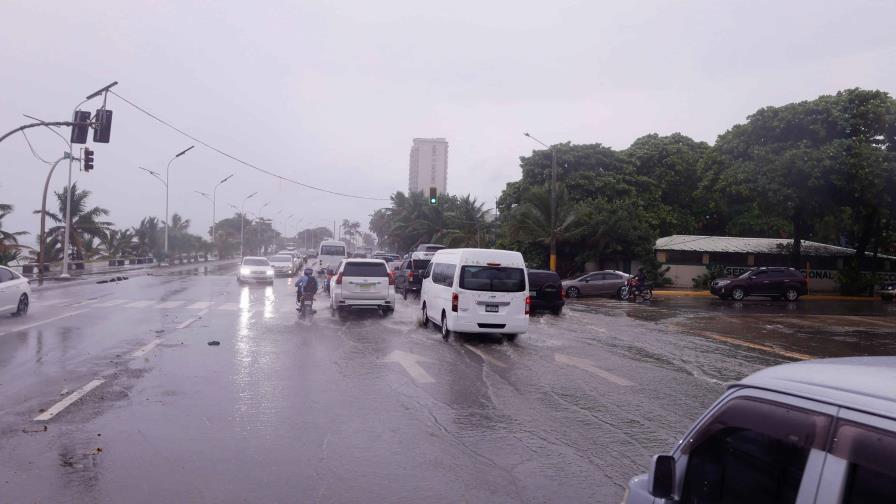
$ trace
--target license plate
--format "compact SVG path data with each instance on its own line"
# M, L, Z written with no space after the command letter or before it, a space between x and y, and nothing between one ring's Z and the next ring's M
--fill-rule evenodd
M485 310L487 312L493 313L497 313L499 311L499 307L496 305L486 305Z
M372 284L359 284L360 290L365 291L370 290L370 289L372 286Z

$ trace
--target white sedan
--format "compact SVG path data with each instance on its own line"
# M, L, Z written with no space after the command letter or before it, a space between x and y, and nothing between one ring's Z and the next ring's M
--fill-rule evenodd
M29 281L25 278L17 273L6 267L0 266L0 313L10 313L14 315L21 316L27 314L29 308L31 291Z
M240 266L237 273L237 279L239 283L250 282L274 283L274 270L269 261L264 257L244 257L241 262Z

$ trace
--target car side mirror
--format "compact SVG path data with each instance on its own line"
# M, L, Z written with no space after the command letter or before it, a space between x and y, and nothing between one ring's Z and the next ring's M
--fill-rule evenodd
M648 486L649 492L653 497L661 499L671 499L675 488L676 459L670 455L657 455L653 457L648 476Z

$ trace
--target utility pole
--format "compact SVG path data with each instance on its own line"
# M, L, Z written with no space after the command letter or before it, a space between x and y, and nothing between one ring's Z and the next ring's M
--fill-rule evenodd
M523 134L550 150L552 159L551 164L550 204L550 253L549 262L551 271L556 271L556 263L557 259L556 254L557 231L556 212L556 153L554 148L542 142L527 132Z
M46 240L45 232L46 214L46 201L49 183L56 166L63 160L70 156L70 152L65 152L62 156L52 164L46 179L43 194L41 214L41 223L39 239L38 270L38 285L42 285L44 277L44 268Z

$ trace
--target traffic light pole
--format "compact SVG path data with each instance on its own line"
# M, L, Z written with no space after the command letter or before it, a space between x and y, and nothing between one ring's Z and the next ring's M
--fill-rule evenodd
M46 201L49 183L53 173L58 164L63 160L71 156L66 151L62 156L52 164L46 179L43 194L41 214L41 222L39 238L38 267L38 285L42 285L44 277L44 268L46 241Z

